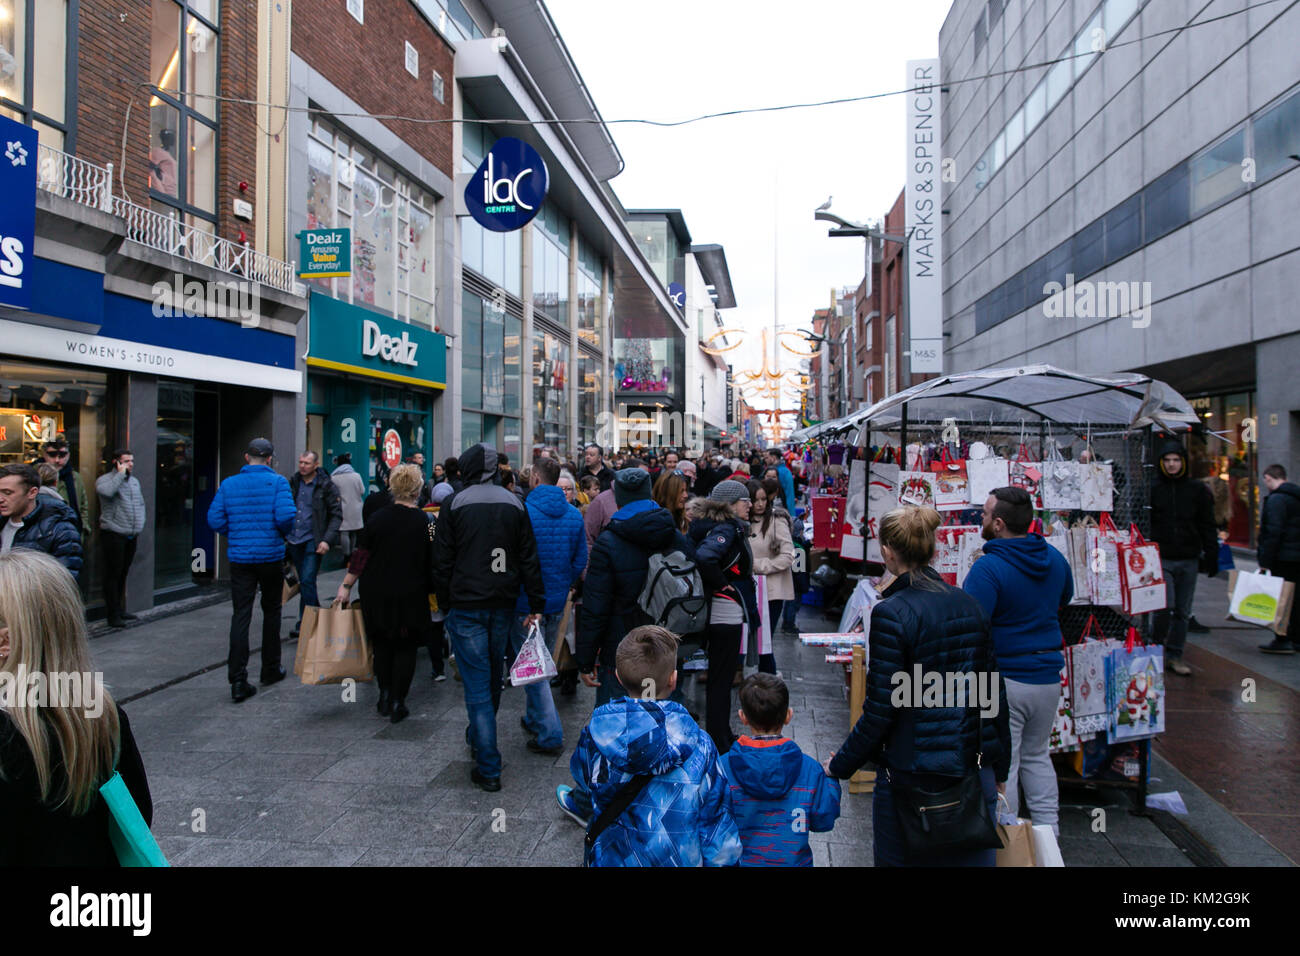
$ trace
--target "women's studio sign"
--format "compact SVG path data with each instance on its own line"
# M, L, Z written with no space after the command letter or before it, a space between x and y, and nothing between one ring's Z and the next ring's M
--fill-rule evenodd
M532 146L518 139L508 137L498 140L490 149L466 187L464 197L471 216L486 229L497 232L515 231L528 224L540 211L549 187L549 176L544 160Z

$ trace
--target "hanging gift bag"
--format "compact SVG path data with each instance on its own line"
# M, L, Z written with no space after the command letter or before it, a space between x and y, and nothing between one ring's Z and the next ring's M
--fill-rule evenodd
M1123 606L1123 596L1117 547L1125 538L1116 528L1108 513L1103 513L1096 528L1089 528L1087 532L1089 588L1092 604L1114 606Z
M1080 500L1079 509L1091 512L1109 512L1113 510L1113 501L1114 483L1111 463L1093 461L1079 465L1081 477L1080 482Z
M1054 439L1048 439L1046 457L1042 464L1041 498L1043 509L1054 511L1079 510L1081 505L1081 464L1064 459Z
M1071 707L1071 688L1067 667L1062 667L1060 674L1060 695L1049 737L1049 754L1073 752L1081 746L1081 741L1075 730Z
M962 541L969 535L975 535L978 539L981 529L977 526L952 524L939 527L935 533L935 551L930 565L943 579L948 585L957 586L957 579L960 562L960 550Z
M1165 728L1164 669L1163 647L1156 645L1148 646L1142 643L1135 628L1130 627L1125 643L1112 649L1108 657L1108 739L1112 744L1149 737L1163 732Z
M862 561L865 550L864 531L868 462L863 459L855 459L850 462L849 479L844 514L842 519L841 556L846 559Z
M948 451L948 447L945 443L938 460L931 462L930 470L934 476L934 493L935 507L940 511L963 510L971 504L966 461L953 458Z
M549 651L546 647L540 623L534 622L530 626L522 646L509 671L512 686L518 687L546 680L557 675L558 671Z
M879 538L880 522L885 514L898 507L899 497L899 479L900 469L897 464L882 462L871 464L868 485L866 560L876 562L882 562Z
M1069 528L1069 540L1072 558L1071 567L1074 577L1074 595L1070 603L1071 605L1092 604L1089 580L1089 551L1087 531L1089 527L1097 527L1096 521L1090 517L1081 521L1077 522Z
M1163 575L1158 544L1146 541L1136 525L1131 524L1129 541L1117 544L1123 601L1123 609L1126 614L1133 615L1165 609L1167 605L1166 588Z
M902 471L899 475L899 493L898 504L904 506L913 506L934 508L936 504L936 477L932 472L916 470L917 471Z
M841 545L842 517L845 511L846 498L827 495L819 495L812 498L814 526L814 548L839 552Z
M959 558L956 576L956 587L962 587L968 574L976 561L984 555L983 548L984 541L978 529L973 533L968 533L961 536L959 550Z
M1016 457L1009 463L1008 474L1008 486L1024 489L1030 496L1034 510L1041 510L1043 506L1041 495L1041 481L1042 477L1041 462L1034 460L1026 444L1022 440Z
M1107 643L1095 616L1090 614L1079 641L1068 648L1067 658L1070 680L1072 713L1075 731L1080 737L1106 731L1108 714L1106 675L1106 661L1111 649Z
M1009 486L1009 462L1001 458L969 459L966 464L969 497L973 507L981 507L994 489Z

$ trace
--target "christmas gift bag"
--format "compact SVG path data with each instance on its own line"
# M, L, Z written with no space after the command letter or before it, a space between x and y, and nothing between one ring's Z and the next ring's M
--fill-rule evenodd
M1166 593L1158 544L1146 541L1136 525L1131 524L1129 541L1117 544L1124 612L1133 615L1162 610L1167 606Z
M845 512L846 498L826 495L819 495L812 498L814 526L814 548L831 550L838 552L841 547L842 517Z
M1060 674L1060 685L1061 689L1056 712L1049 736L1049 753L1061 753L1073 751L1080 747L1081 741L1076 732L1071 710L1071 685L1068 675L1068 667L1062 667Z
M1089 527L1097 527L1096 521L1089 517L1072 525L1069 530L1069 538L1072 557L1071 566L1074 577L1074 596L1071 601L1071 605L1088 604L1092 603L1089 581L1089 552L1087 531Z
M1081 465L1075 462L1064 460L1054 439L1048 439L1046 458L1042 463L1041 497L1043 509L1055 511L1080 509L1081 499Z
M882 463L871 464L868 485L866 560L876 562L882 562L882 556L880 552L879 533L880 522L884 515L898 506L899 496L899 478L900 470L898 464Z
M899 504L905 506L936 507L936 476L929 471L916 471L902 471L899 475Z
M1108 710L1106 680L1106 660L1111 650L1094 616L1090 615L1079 642L1067 648L1067 665L1069 669L1072 711L1075 732L1081 736L1107 731Z
M1092 604L1115 606L1122 606L1123 600L1117 546L1126 539L1115 527L1108 513L1103 513L1097 528L1089 528L1087 533L1088 551L1089 589Z
M865 516L868 463L863 459L855 459L850 462L850 473L842 525L841 555L845 558L859 561L863 559L865 548L863 523Z
M1140 641L1135 628L1130 627L1125 643L1112 649L1107 659L1109 716L1108 737L1111 744L1150 737L1163 732L1165 727L1164 670L1163 647L1156 645L1147 646Z
M961 535L959 549L958 564L955 583L957 587L962 587L971 568L974 564L984 553L982 549L984 542L978 528L974 532Z
M1080 464L1081 473L1079 509L1092 512L1109 512L1113 510L1113 501L1114 483L1111 463L1095 462Z
M939 459L932 462L930 468L935 477L934 484L935 507L941 511L962 510L971 504L966 461L953 458L948 451L948 446L944 445Z
M1007 460L998 458L971 459L967 461L967 476L969 497L973 507L982 507L984 503L993 489L1008 486L1009 464Z
M931 565L949 585L957 586L957 577L960 564L960 551L961 543L967 535L973 534L978 538L980 534L980 527L954 524L939 527L935 533L935 550Z
M1029 493L1035 510L1041 510L1043 506L1041 495L1041 481L1042 477L1041 462L1033 460L1027 446L1021 441L1016 458L1009 463L1008 484L1012 487L1021 488Z

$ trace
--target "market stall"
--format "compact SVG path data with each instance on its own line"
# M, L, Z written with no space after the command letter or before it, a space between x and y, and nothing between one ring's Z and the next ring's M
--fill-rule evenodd
M835 438L854 442L843 500L830 505L843 522L833 544L842 555L862 559L865 579L881 569L877 534L880 517L898 505L930 505L945 515L937 536L935 568L956 587L981 554L980 509L991 489L1008 485L1026 489L1035 501L1035 529L1063 554L1074 574L1076 600L1059 615L1066 646L1061 702L1052 741L1062 782L1136 789L1139 807L1145 807L1149 740L1164 729L1163 662L1160 648L1145 646L1149 612L1163 609L1165 592L1157 547L1144 539L1150 533L1149 490L1155 460L1154 435L1187 431L1198 419L1187 401L1163 383L1139 374L1091 375L1036 364L947 375L914 386L849 417L792 436L816 446Z

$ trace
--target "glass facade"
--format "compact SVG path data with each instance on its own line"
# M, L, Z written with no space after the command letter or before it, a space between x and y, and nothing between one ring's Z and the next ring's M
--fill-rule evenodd
M567 220L561 217L553 204L547 202L532 224L531 230L533 235L532 290L534 312L564 326L568 327L570 230Z
M554 444L565 456L572 451L569 430L569 373L570 347L566 341L548 331L538 328L535 333L533 350L534 450Z
M432 329L434 322L435 266L435 198L346 134L317 119L308 140L307 213L306 228L352 228L352 277L310 280L342 301L367 305L396 318Z
M615 390L621 392L657 393L671 391L677 356L676 341L672 336L651 338L615 338L613 352L615 364Z
M0 113L37 129L41 144L64 150L72 118L67 115L67 81L68 0L0 0ZM32 35L30 48L27 41L30 26Z
M462 312L462 449L480 441L490 442L510 454L506 438L512 435L516 454L522 409L521 347L522 341L522 319L495 308L491 302L466 290L463 297Z
M600 358L580 352L578 358L578 425L580 446L584 446L596 440L598 419L601 409L600 399L603 382Z
M1188 399L1202 419L1206 427L1205 442L1193 440L1189 443L1189 467L1191 476L1205 481L1216 494L1216 523L1219 527L1220 539L1240 547L1255 547L1256 541L1260 494L1265 493L1256 486L1257 464L1255 441L1244 441L1248 427L1245 422L1256 418L1255 396L1252 391Z
M522 238L524 230L500 233L485 229L470 217L462 217L459 221L461 225L462 264L517 298L522 298ZM486 156L488 148L498 137L495 131L480 123L471 122L463 124L463 146L461 168L462 173L473 173ZM478 115L467 103L464 108L465 119L479 119Z
M581 235L578 242L578 258L575 294L577 299L577 327L579 339L599 350L602 340L599 305L603 267L600 256Z

